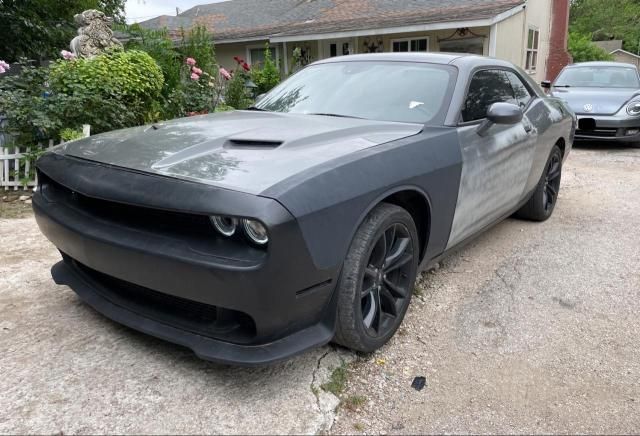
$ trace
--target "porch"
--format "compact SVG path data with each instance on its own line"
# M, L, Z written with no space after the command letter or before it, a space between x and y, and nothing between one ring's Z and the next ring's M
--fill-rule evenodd
M338 32L327 34L291 36L276 36L266 39L242 42L231 41L227 42L223 41L216 44L216 51L218 62L225 67L231 68L235 65L234 56L241 56L251 64L259 64L263 59L264 46L269 42L272 54L279 64L283 75L286 76L315 61L332 57L354 54L392 52L439 52L470 53L484 55L492 55L490 42L491 26L474 27L444 28L439 30L404 32L388 32L384 29L374 32Z

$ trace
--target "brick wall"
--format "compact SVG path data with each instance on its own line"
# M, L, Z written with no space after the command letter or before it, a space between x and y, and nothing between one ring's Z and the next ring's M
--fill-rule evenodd
M564 66L569 64L573 61L567 50L568 29L569 17L569 0L552 0L552 18L549 49L549 54L547 64L547 80L554 80Z

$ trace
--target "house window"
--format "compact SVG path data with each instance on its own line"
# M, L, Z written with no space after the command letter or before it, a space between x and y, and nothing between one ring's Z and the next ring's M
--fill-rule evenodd
M264 63L264 59L265 45L259 45L249 46L247 49L247 62L251 65L261 65ZM277 63L279 59L279 47L275 46L270 46L270 50L272 59Z
M529 28L527 41L526 58L526 64L525 69L529 72L534 72L536 71L538 55L539 39L540 30L533 28Z
M406 39L396 39L391 41L391 52L427 52L429 48L429 38L408 38Z

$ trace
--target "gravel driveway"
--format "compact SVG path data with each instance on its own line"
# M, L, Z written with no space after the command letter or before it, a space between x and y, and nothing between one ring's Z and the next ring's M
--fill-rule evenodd
M255 369L223 367L198 360L189 351L137 333L109 321L81 303L69 289L52 283L48 268L60 258L55 250L39 233L33 218L0 220L0 433L350 433L467 432L530 433L640 433L640 225L640 150L597 148L575 149L565 168L560 202L552 219L542 225L508 219L444 262L439 270L424 274L404 325L394 340L375 355L355 357L350 353L327 346L277 366ZM319 388L342 361L350 361L346 391L339 398ZM410 387L414 376L425 376L427 386L419 392Z

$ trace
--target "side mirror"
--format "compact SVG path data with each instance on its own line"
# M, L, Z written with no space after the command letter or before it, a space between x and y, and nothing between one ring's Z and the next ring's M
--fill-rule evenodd
M523 118L523 114L522 110L519 106L509 103L498 102L491 105L487 111L486 120L479 126L477 131L478 135L482 136L486 135L487 131L495 124L510 125L519 123Z
M547 80L545 80L541 82L541 87L545 89L550 89L552 84L551 81Z

